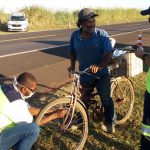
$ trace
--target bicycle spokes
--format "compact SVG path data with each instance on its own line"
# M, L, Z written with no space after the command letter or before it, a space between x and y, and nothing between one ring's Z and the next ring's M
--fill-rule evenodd
M71 111L70 102L70 98L62 98L58 99L53 101L55 102L51 105L48 105L48 108L54 110L64 109L67 110L67 111L64 117L62 118L57 118L51 121L45 126L41 127L41 130L39 138L39 142L42 147L46 147L43 145L47 145L49 146L45 148L54 150L52 149L77 150L82 149L84 145L87 138L88 130L88 120L86 112L82 105L77 101L76 105L75 106L73 117L71 117L72 109ZM44 116L48 110L46 107L41 113L39 118L37 121L38 124L40 121Z
M126 121L129 117L131 113L133 107L134 99L134 92L132 84L127 78L123 77L124 78L117 78L114 83L112 87L111 95L114 102L116 112L117 116L117 123L120 124Z

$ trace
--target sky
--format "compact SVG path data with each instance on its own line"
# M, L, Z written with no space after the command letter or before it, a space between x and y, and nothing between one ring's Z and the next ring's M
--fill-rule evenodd
M120 8L118 7L125 8L132 8L147 9L150 5L150 0L0 0L0 9L4 10L4 11L9 13L11 12L15 12L21 8L24 7L36 5L37 6L41 6L54 11L61 10L70 11L75 10L79 10L85 7L96 8Z

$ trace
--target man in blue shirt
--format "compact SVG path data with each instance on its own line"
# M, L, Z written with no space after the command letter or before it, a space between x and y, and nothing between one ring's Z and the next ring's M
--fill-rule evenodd
M79 63L79 70L82 71L87 68L90 68L90 72L101 78L97 81L96 78L85 74L81 75L80 82L82 86L88 88L94 82L95 82L95 86L101 99L102 104L104 108L104 112L105 120L104 124L100 127L105 131L107 132L114 133L115 131L114 125L115 123L115 116L114 105L111 97L110 96L110 77L109 72L107 66L111 58L113 49L108 35L106 31L99 29L95 28L96 20L95 22L95 17L99 15L94 13L91 9L87 8L84 8L79 12L78 17L77 25L79 29L73 32L71 36L70 42L70 46L71 62L70 71L74 71L75 69L75 63L77 59ZM84 97L90 95L91 91L86 91ZM84 102L87 107L88 107L87 102Z

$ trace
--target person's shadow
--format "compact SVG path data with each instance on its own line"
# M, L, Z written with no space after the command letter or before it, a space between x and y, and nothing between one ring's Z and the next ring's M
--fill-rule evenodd
M40 86L46 88L44 89L48 89L44 92L36 91L34 95L30 98L26 100L27 102L33 106L35 106L41 108L43 107L51 100L58 98L58 96L54 94L57 89L50 87L48 87L45 85L38 83L37 86L40 87ZM0 85L7 84L12 84L14 79L9 77L4 76L6 75L0 74Z
M5 84L11 84L13 80L13 78L10 78L5 76L1 74L0 75L0 85Z

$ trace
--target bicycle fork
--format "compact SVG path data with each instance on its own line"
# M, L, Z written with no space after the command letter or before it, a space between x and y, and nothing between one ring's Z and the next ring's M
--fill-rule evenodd
M71 100L69 105L69 108L67 112L66 116L62 125L63 130L67 130L71 123L73 118L76 104L77 100L77 97L72 95L71 97L70 96L66 96L72 99Z
M67 113L64 121L62 125L63 126L63 130L67 130L72 121L73 118L76 105L78 96L79 81L79 77L76 81L77 82L72 82L74 83L76 88L72 89L71 96L66 96L68 97L72 100L70 100L69 109Z

